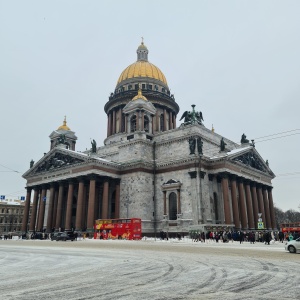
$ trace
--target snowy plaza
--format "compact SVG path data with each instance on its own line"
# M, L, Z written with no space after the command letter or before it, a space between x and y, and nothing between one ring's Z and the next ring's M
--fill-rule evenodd
M300 299L299 283L300 279L300 255L287 253L284 249L284 243L275 242L270 245L233 242L225 243L207 242L209 243L193 242L189 238L165 241L150 239L138 241L108 240L86 240L61 242L46 240L0 240L1 269L0 282L1 298L9 300L62 299L152 299L260 299L284 299L288 293L294 299Z

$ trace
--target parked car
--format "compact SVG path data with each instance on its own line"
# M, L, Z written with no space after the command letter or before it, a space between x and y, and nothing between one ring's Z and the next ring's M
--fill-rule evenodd
M285 246L285 250L290 252L291 253L295 253L300 252L300 238L295 239L297 240L292 240L288 242L286 242Z
M65 241L69 240L74 241L75 238L74 235L66 232L57 232L59 233L54 233L52 237L51 238L52 242L54 240L58 241L62 240L60 241Z

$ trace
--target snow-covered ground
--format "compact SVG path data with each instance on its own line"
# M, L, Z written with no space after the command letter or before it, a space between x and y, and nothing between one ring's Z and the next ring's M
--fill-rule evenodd
M284 249L284 243L275 242L270 245L233 242L225 243L206 242L208 243L193 242L189 239L185 238L181 240L162 241L158 239L148 239L140 241L84 240L75 242L35 241L20 240L0 241L0 299L14 300L55 299L206 299L284 299L288 296L292 299L300 299L299 283L300 279L300 255L287 253Z

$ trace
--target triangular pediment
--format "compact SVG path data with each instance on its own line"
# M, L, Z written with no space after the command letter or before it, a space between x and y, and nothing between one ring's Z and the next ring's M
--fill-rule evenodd
M37 175L40 173L55 171L59 170L59 169L71 166L85 162L87 159L84 155L74 152L67 150L58 149L54 149L51 151L40 160L30 169L22 176L24 177Z
M262 172L272 175L274 175L270 168L269 167L256 150L256 149L252 147L244 150L242 149L231 155L229 154L229 159L235 162L241 163L242 164L248 167L250 167Z

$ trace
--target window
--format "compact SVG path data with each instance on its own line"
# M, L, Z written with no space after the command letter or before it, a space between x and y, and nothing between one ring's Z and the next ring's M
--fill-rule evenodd
M145 132L149 132L149 120L148 116L144 116L144 130Z
M214 206L215 218L217 224L219 221L218 205L218 197L216 192L215 191L213 195L214 197Z
M169 198L169 220L176 220L177 218L177 196L175 192L171 192L173 193L170 193Z
M132 89L132 85L128 85L128 90L131 90Z
M135 84L135 90L138 90L139 88L139 84Z
M145 84L142 84L142 89L145 89Z
M162 88L162 92L164 93L165 92L165 88Z
M136 130L136 126L137 124L136 123L137 119L136 121L136 116L134 116L136 115L132 116L131 121L130 125L131 123L131 129L130 127L131 132L135 132Z
M152 90L152 85L149 84L148 87L149 90Z

